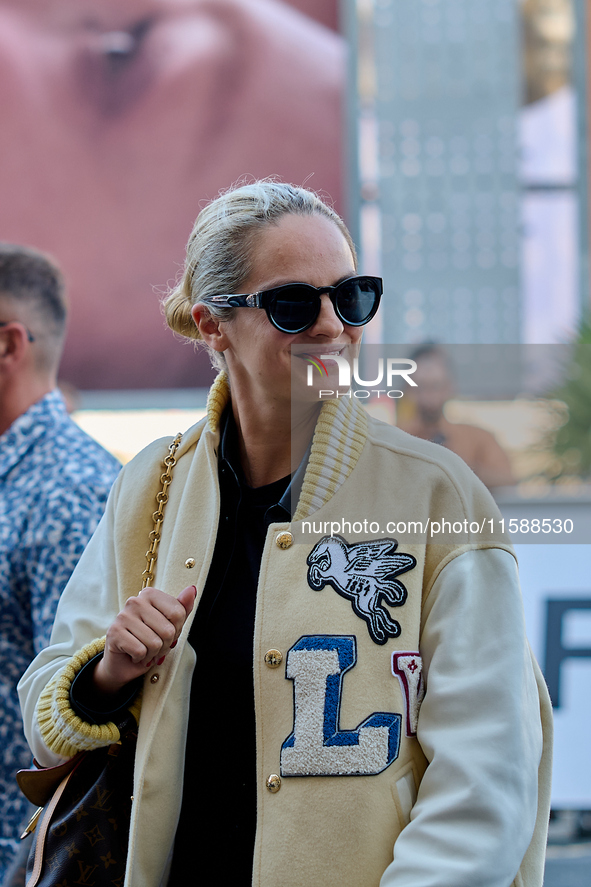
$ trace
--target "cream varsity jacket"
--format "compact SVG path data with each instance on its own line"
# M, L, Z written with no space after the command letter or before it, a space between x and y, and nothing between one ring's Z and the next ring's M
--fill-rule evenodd
M323 405L293 522L270 526L260 567L253 661L257 731L258 810L252 885L292 887L541 887L549 801L549 703L544 684L527 645L514 558L509 545L476 533L437 545L427 536L403 541L387 530L407 521L445 520L482 526L499 516L490 495L461 461L451 453L372 420L353 402L344 399ZM124 469L113 490L105 515L60 601L50 646L34 660L19 685L27 735L36 758L45 765L118 739L115 724L87 725L69 707L69 685L77 672L102 646L106 630L129 596L138 593L166 441L156 441ZM188 702L195 655L187 640L191 617L175 650L147 673L142 694L126 887L157 887L165 882L180 809ZM207 419L187 432L178 451L154 585L173 595L192 581L202 593L214 548L219 510L217 475L218 420L229 395L222 377L211 388ZM232 730L240 743L240 723L233 723L231 698L220 724L203 724L214 743L217 730ZM231 804L234 775L231 760L219 781ZM365 520L374 530L360 529Z

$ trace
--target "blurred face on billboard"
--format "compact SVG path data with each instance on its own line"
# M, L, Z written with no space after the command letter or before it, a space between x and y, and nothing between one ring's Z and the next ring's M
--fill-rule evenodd
M0 0L0 93L5 131L12 135L0 144L0 225L6 238L35 246L55 255L65 271L71 301L70 326L61 373L82 388L174 387L195 385L195 358L164 329L157 296L167 287L180 263L188 229L203 203L243 176L261 178L271 175L325 192L339 204L341 181L341 102L344 79L344 44L337 34L317 21L333 21L335 4L316 4L317 20L311 18L312 5L301 0L299 10L276 0L26 0L17 3ZM211 379L203 359L201 385Z

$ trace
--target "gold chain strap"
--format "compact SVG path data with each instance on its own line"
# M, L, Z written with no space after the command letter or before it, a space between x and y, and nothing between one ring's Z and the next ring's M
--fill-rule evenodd
M183 435L179 433L169 447L168 454L163 461L163 466L165 470L161 475L160 479L162 486L156 497L158 508L153 514L154 529L149 533L150 546L146 554L147 567L142 574L143 580L142 589L150 586L154 578L154 569L157 559L159 543L161 539L161 528L164 516L164 510L169 497L167 491L172 479L172 473L177 461L175 456Z

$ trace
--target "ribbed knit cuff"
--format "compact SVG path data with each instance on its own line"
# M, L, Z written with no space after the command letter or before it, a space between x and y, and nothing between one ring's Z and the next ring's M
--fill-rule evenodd
M93 750L119 741L120 736L118 727L112 722L101 724L91 724L81 719L72 708L70 700L70 687L78 672L95 656L104 650L105 637L91 642L75 654L56 675L43 691L37 704L36 713L42 738L49 749L64 757L71 757L80 751Z
M102 700L103 704L101 707L94 684L94 672L98 663L103 657L103 652L100 652L86 663L75 676L70 687L70 703L74 713L84 721L90 724L103 724L112 722L120 726L127 717L130 709L142 687L143 677L139 677L125 685L122 689L107 700Z

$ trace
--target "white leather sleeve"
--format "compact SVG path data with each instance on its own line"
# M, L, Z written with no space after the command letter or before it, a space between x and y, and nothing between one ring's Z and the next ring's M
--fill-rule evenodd
M538 768L542 747L539 699L526 633L515 559L505 550L483 549L464 552L447 564L438 576L426 602L420 652L423 658L427 689L420 711L417 736L429 763L421 783L410 821L394 845L394 860L381 878L380 887L509 887L514 880L532 837L537 811Z

